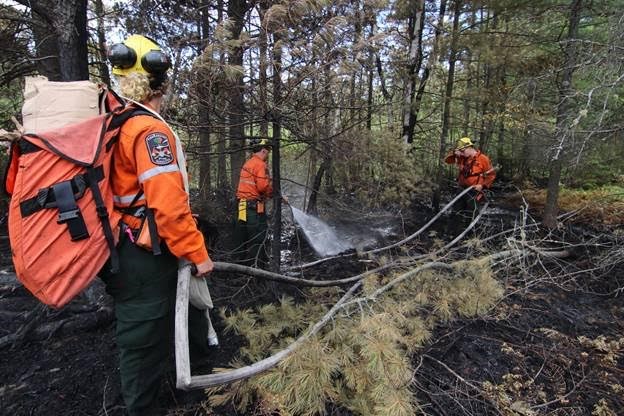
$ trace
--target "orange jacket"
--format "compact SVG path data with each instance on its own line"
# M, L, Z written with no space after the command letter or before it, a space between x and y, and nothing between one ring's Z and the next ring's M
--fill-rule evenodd
M452 153L446 156L445 161L448 164L457 164L459 168L458 183L463 187L467 187L480 184L485 188L489 188L492 184L496 176L496 172L492 168L491 160L479 150L476 155L469 158L461 156L457 157Z
M165 123L149 115L138 115L128 120L121 129L118 146L114 150L112 171L111 176L115 207L121 208L130 206L142 189L143 195L134 203L133 207L146 205L153 210L159 236L164 240L172 254L179 258L184 258L196 264L202 263L209 258L203 236L197 227L189 206L188 196L184 188L183 180L177 162L175 138L172 132ZM136 228L136 224L129 224L134 218L124 215L124 219L130 227Z
M239 183L236 195L238 199L255 200L264 201L272 197L273 190L271 177L270 177L267 164L261 158L254 154L251 158L246 161L241 170Z

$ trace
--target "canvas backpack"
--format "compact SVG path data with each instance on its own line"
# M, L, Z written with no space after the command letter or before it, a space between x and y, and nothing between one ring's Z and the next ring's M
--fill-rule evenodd
M11 143L9 160L4 182L6 192L11 196L8 226L13 261L18 278L26 288L42 302L56 308L61 308L90 284L110 256L113 272L119 267L116 246L120 213L113 210L113 195L109 180L114 146L117 142L121 127L126 120L142 111L126 105L123 100L113 92L102 87L93 89L88 81L54 83L39 79L35 94L27 88L34 82L27 83L23 111L24 131L19 139ZM33 100L41 101L33 106Z

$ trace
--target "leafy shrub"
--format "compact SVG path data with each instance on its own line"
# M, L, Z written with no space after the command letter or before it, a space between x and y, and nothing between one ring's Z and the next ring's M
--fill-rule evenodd
M575 214L570 220L574 221L599 224L607 224L616 225L624 222L624 188L620 186L605 186L589 190L564 188L560 189L558 204L561 210L568 212L575 212ZM530 207L534 209L542 210L546 199L546 190L541 189L537 190L533 189L529 189L522 192L524 199L528 202Z
M364 131L359 133L351 132L336 140L333 151L334 159L333 170L333 177L335 185L341 187L345 192L354 194L359 200L372 207L382 207L390 205L407 206L413 199L419 189L424 183L422 176L422 167L417 164L416 158L408 154L409 147L388 133Z

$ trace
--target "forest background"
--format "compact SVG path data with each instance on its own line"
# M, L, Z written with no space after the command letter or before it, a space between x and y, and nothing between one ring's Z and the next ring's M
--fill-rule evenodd
M234 212L233 199L240 169L248 154L248 138L267 135L272 141L272 172L277 188L284 186L283 194L300 190L304 210L316 214L327 199L395 213L424 197L436 212L454 183L455 168L443 164L443 158L458 138L468 135L499 167L497 185L523 191L523 198L540 207L541 224L553 231L560 225L560 205L572 201L593 204L606 200L621 203L624 184L624 110L624 1L620 0L482 0L444 0L250 1L244 0L148 1L25 0L0 3L0 129L14 130L11 116L20 116L24 76L40 74L56 81L89 79L111 85L110 67L106 60L106 47L135 32L153 37L172 58L169 92L163 114L185 142L194 191L194 204L218 223L229 223ZM305 407L268 393L268 387L259 383L253 391L275 407ZM341 402L362 414L379 405L351 397ZM281 235L281 200L274 198L272 235ZM601 215L599 222L621 225L621 208ZM339 388L318 395L323 401L307 408L320 411L325 399L338 401ZM272 256L271 270L280 271L280 256ZM398 400L408 415L417 404ZM272 238L273 252L280 251L281 238ZM411 341L419 345L429 338L421 334ZM531 410L518 405L514 411L529 415ZM260 358L259 352L248 352L249 358ZM501 407L504 399L488 399ZM624 349L624 341L611 349Z
M455 173L441 161L456 139L467 135L500 166L499 179L513 181L524 188L531 184L548 190L544 222L554 227L560 186L590 188L621 185L622 161L622 1L328 1L239 1L226 2L193 1L187 2L67 2L23 1L24 8L2 5L2 36L0 121L6 130L14 129L9 117L20 113L23 76L37 72L53 80L90 79L110 84L110 69L105 58L107 44L121 41L126 33L145 33L159 42L172 58L171 89L163 114L184 135L194 180L203 201L227 200L236 186L239 169L245 159L245 139L251 136L271 136L274 145L273 172L278 184L282 176L305 186L307 211L315 212L317 192L355 195L364 205L407 204L417 190L429 189L437 209L441 192Z

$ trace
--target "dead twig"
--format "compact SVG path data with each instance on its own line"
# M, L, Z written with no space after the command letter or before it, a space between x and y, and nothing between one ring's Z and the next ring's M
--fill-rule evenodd
M433 361L435 362L444 368L449 372L452 374L460 381L464 384L470 387L478 392L481 392L481 388L471 383L464 378L460 375L458 374L452 369L442 362L431 356L423 353L423 357Z
M535 406L531 406L531 410L535 410L544 408L556 403L561 402L565 402L569 396L571 396L586 379L588 375L584 374L580 381L577 383L572 380L573 384L574 384L571 390L564 395L563 396L559 396L555 399Z
M458 380L465 385L469 387L475 391L479 396L483 397L498 414L503 414L498 410L497 406L488 399L480 387L470 382L456 372L444 363L429 355L423 353L423 357L424 357L436 363L445 369L450 373Z

